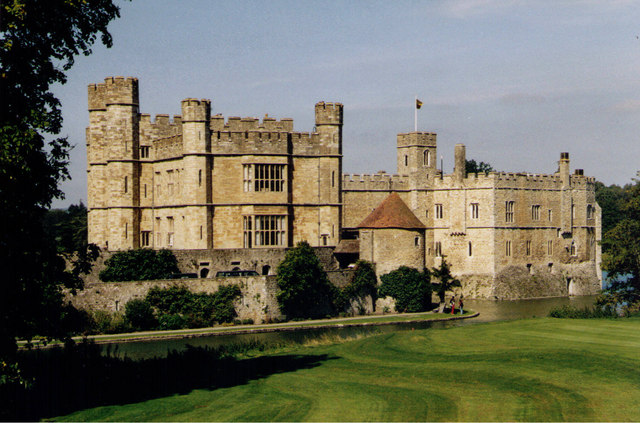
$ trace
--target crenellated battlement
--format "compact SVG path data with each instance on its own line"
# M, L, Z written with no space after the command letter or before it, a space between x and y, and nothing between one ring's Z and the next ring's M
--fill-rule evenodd
M380 172L382 173L370 174L343 174L342 185L343 191L391 190L405 190L409 188L409 177L405 175L389 174Z
M212 146L212 153L217 154L287 154L289 134L282 132L266 132L258 130L242 131L237 131L224 130L211 132Z
M181 101L182 113L182 122L206 122L210 120L211 108L211 101L207 99L200 100L192 98L188 98Z
M289 118L284 118L279 121L266 115L261 123L258 118L252 117L228 117L226 123L223 115L219 114L210 117L210 131L230 131L235 132L252 131L275 132L293 132L293 119Z
M316 126L321 125L343 125L343 104L339 103L326 103L322 101L315 104L315 110Z
M106 77L104 83L88 85L89 111L94 111L105 110L107 106L113 104L138 106L139 102L139 96L138 79L131 77L126 78L121 76L116 77Z
M437 147L437 134L428 132L412 132L408 133L399 133L397 136L397 146L400 147L418 146L433 147Z

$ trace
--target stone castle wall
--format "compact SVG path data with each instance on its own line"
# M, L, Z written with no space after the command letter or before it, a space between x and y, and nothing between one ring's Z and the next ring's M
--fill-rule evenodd
M161 280L153 281L125 282L95 282L87 283L84 290L78 291L75 297L67 293L67 298L76 308L90 310L123 313L126 303L135 299L144 299L148 291L153 288L185 287L190 291L196 293L214 293L222 286L236 285L240 287L242 296L234 305L239 319L251 319L256 323L269 322L282 317L276 298L277 288L275 276L254 276L256 277L201 279Z

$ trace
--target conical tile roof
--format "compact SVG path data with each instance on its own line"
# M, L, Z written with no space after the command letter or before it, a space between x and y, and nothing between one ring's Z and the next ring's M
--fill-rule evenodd
M412 229L425 229L425 227L403 201L397 193L393 192L358 225L358 228L389 228Z

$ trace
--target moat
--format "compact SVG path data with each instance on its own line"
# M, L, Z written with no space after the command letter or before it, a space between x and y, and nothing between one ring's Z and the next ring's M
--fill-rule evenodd
M350 338L363 334L382 333L415 329L434 328L443 328L487 322L520 319L547 316L550 310L556 307L567 304L580 308L591 305L595 300L596 296L580 296L508 301L468 300L464 303L466 308L481 313L476 318L443 322L430 322L414 323L398 325L351 327L346 328L330 327L319 329L304 330L289 332L278 332L213 336L183 339L138 342L116 343L103 347L103 352L108 348L112 354L115 350L117 355L138 359L147 358L155 356L165 356L169 350L183 350L188 345L202 347L206 346L213 347L221 345L256 341L268 344L299 343L303 344L320 337L331 336Z

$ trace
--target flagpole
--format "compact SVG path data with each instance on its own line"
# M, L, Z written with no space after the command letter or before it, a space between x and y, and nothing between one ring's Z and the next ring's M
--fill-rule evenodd
M414 132L417 132L417 100L418 102L417 95L415 96L414 107Z

